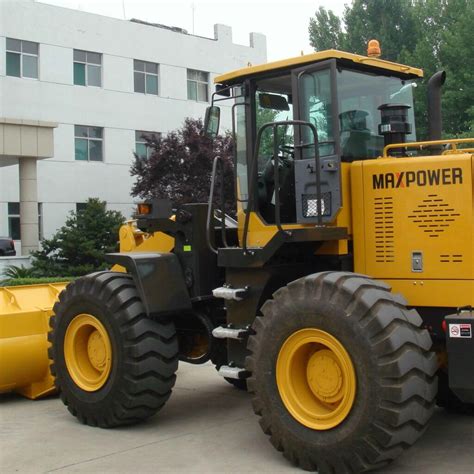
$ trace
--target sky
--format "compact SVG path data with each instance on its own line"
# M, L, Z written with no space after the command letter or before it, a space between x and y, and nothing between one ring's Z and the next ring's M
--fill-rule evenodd
M342 14L344 7L350 0L224 0L217 1L199 0L41 0L41 2L122 19L137 18L146 21L185 28L189 33L193 33L193 15L194 17L194 34L214 38L214 23L220 23L233 27L233 43L249 45L249 32L255 32L265 34L267 38L267 55L269 61L300 55L302 50L306 54L312 51L308 37L309 20L320 5L334 11L338 15Z

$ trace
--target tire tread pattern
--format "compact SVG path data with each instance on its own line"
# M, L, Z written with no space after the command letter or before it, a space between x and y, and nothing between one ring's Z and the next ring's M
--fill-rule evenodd
M276 291L261 309L263 315L256 318L248 344L250 353L246 361L246 368L252 374L248 380L248 387L253 396L252 404L255 412L260 418L260 425L276 449L280 451L293 463L306 470L328 473L356 473L380 468L388 463L413 444L423 433L434 410L437 391L436 369L437 365L435 354L429 351L431 347L431 339L428 332L421 328L422 321L417 312L406 308L406 302L400 295L392 294L388 285L365 276L347 272L324 272L299 279ZM266 356L258 351L264 338L269 337L272 326L281 322L278 316L283 308L294 309L294 315L308 307L308 301L323 300L344 308L346 317L355 318L362 332L366 333L378 367L377 381L382 395L380 406L375 407L370 429L365 432L351 451L326 458L319 456L317 452L309 452L287 441L283 430L274 426L271 410L259 395L259 382L255 376L258 369L258 358Z
M174 324L169 320L152 321L146 315L132 278L127 274L112 272L98 272L81 278L69 284L61 294L53 309L54 316L50 317L50 331L47 336L51 345L48 351L51 364L50 367L62 400L72 415L76 417L84 424L108 428L140 422L152 416L161 409L170 396L176 379L175 373L178 366L178 344ZM62 316L74 298L89 296L105 303L107 310L112 314L120 332L120 339L118 343L122 345L123 357L119 385L114 391L110 409L94 411L93 407L83 411L82 405L78 403L65 382L65 378L69 377L66 369L58 370L55 363L62 343L57 336Z

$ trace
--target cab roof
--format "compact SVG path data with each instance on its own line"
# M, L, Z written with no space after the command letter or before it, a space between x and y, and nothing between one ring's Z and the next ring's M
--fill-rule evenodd
M362 65L397 73L400 76L405 76L408 78L423 77L423 71L420 69L376 58L330 49L287 59L276 61L254 66L250 66L224 74L215 77L214 82L220 84L232 84L249 77L259 75L266 72L287 69L297 66L302 66L306 64L318 62L328 59L341 59L352 62L357 65Z

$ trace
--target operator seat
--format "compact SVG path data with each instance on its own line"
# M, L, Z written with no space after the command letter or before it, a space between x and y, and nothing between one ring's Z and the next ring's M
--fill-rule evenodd
M371 135L370 131L367 126L367 119L370 115L369 112L362 110L351 110L340 113L339 115L341 134L342 157L342 161L347 162L351 162L358 159L368 158L368 145Z

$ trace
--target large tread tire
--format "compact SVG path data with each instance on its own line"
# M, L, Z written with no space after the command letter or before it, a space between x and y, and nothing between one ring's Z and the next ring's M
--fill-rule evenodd
M437 390L436 357L430 350L432 343L429 333L420 328L422 320L416 311L406 309L406 302L401 296L392 294L386 284L355 273L327 272L312 275L299 279L280 289L262 307L263 316L256 318L248 345L250 353L245 364L251 375L248 381L249 391L253 393L253 409L260 418L260 425L276 449L294 464L304 469L321 473L354 473L379 468L390 462L416 441L423 433L434 410ZM352 358L357 378L357 389L355 402L347 418L339 425L329 430L321 431L313 430L299 423L286 409L279 394L275 373L276 360L281 346L290 335L304 327L314 327L329 332L342 343Z
M48 336L50 343L49 356L52 361L51 370L62 400L72 414L85 424L107 428L137 423L152 416L161 409L170 396L176 378L175 373L178 367L178 344L174 324L168 320L155 321L148 318L131 276L122 273L110 272L100 272L80 278L69 284L61 294L53 309L54 315L50 320L51 331ZM82 313L92 314L105 326L111 342L113 355L111 372L104 386L95 392L84 391L73 381L66 366L64 354L64 337L68 325L75 316Z

